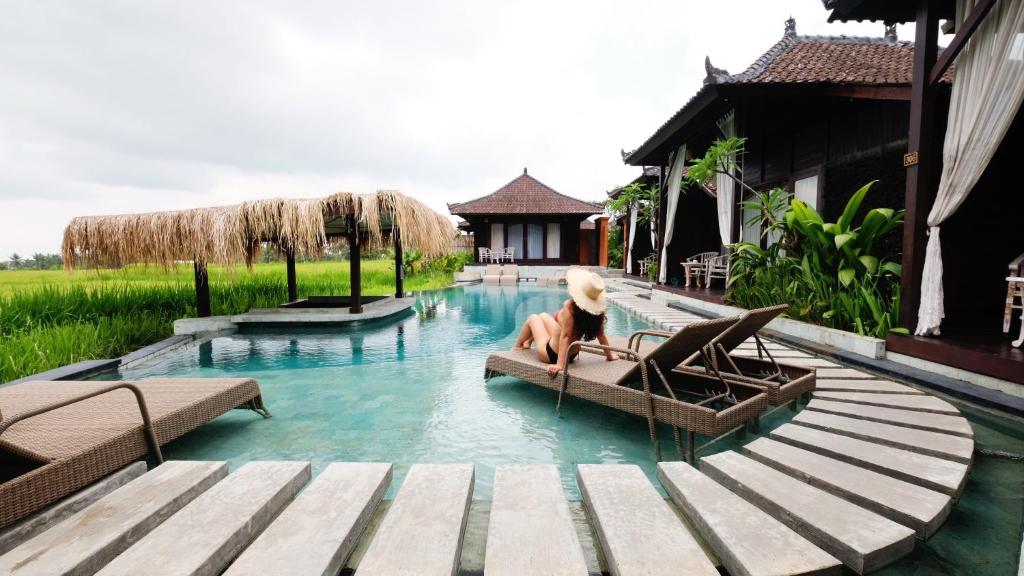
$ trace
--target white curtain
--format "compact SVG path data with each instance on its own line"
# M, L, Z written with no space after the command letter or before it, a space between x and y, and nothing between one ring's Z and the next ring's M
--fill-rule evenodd
M666 194L667 208L665 219L665 233L658 270L659 282L666 283L669 266L667 251L673 237L674 223L680 195L682 178L685 168L685 157L686 145L684 144L676 152L672 167L668 178Z
M625 269L627 274L632 274L633 248L636 232L636 226L638 214L638 210L636 204L634 204L630 207L629 218L629 230Z
M735 184L730 176L723 174L716 174L717 210L721 242L723 246L735 243L731 236L732 232L735 207ZM718 121L719 128L726 139L735 136L735 113L731 111Z
M1019 48L1024 32L1024 1L1000 1L991 9L956 60L947 127L944 145L942 174L935 202L928 216L929 233L921 289L917 335L939 335L944 312L942 277L943 273L939 228L959 207L969 195L1002 141L1024 98L1024 62ZM957 0L956 17L958 28L980 0Z

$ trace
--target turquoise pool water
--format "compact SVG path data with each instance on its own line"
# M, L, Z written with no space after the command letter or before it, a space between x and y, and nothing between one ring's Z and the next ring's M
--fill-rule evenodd
M645 420L570 398L560 417L555 414L555 393L509 377L483 382L484 359L491 352L510 348L528 314L559 309L566 295L562 288L478 286L418 294L415 307L399 319L342 328L252 332L220 337L102 377L112 379L133 379L154 376L245 376L257 378L274 418L266 421L248 411L232 411L165 447L165 456L174 459L227 460L233 469L250 460L293 459L312 461L315 474L331 461L388 461L396 465L390 498L410 465L416 462L473 462L476 466L475 499L489 499L496 463L555 463L559 468L568 497L580 499L573 472L577 463L635 463L657 484L653 451ZM939 533L906 558L877 574L1013 574L1016 566L1024 504L1024 461L978 454L964 495ZM1024 422L959 403L974 428L979 449L1024 454ZM614 306L609 307L609 332L624 334L650 325ZM765 433L792 417L783 409L762 422ZM669 429L661 431L664 458L675 458ZM753 437L721 442L715 450L735 449Z

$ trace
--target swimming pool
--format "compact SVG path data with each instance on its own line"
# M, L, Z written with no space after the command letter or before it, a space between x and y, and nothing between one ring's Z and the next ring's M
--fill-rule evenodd
M258 379L273 418L266 421L246 411L233 411L164 447L170 459L227 460L233 469L250 460L291 459L312 461L315 474L331 461L384 461L396 464L390 498L410 465L417 462L470 462L476 465L475 500L489 500L496 463L556 463L569 498L580 499L574 471L576 463L634 463L644 469L656 487L654 455L645 420L570 397L559 418L555 413L555 393L508 377L483 382L484 361L490 352L510 348L528 314L559 309L566 290L522 285L515 287L467 287L420 294L413 309L400 318L346 327L242 332L163 354L143 363L101 376L108 379L134 379L155 376L248 376ZM976 457L965 494L939 533L908 557L878 574L1005 574L1016 561L1024 485L1024 462L981 454ZM1020 421L957 403L974 428L979 449L1024 453L1024 426ZM649 327L646 322L610 305L608 331L623 334ZM763 432L770 431L793 415L783 409L761 423ZM675 459L669 429L662 428L663 456ZM753 438L723 441L715 449L734 449Z

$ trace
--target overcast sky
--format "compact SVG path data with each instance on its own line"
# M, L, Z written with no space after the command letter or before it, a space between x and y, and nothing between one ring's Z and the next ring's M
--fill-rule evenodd
M563 193L594 201L638 172L622 164L619 150L637 147L701 86L705 54L718 67L740 72L782 36L784 20L793 14L800 34L882 35L881 23L829 24L820 0L695 2L634 0L538 1L333 1L316 2L210 1L126 2L0 0L0 261L12 253L57 252L65 223L73 216L172 209L233 203L252 198L321 196L338 190L365 192L395 187L446 213L446 204L488 194L529 167L530 174ZM912 27L900 27L900 39L912 39Z

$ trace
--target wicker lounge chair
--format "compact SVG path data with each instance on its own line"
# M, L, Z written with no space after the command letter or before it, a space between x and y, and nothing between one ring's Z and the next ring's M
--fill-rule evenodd
M727 318L694 323L675 333L644 331L633 334L629 339L611 338L608 348L595 343L573 343L582 350L578 357L560 377L552 378L547 373L548 365L540 361L533 350L513 350L492 354L486 361L485 378L500 375L512 376L549 389L559 391L559 407L564 393L647 418L650 436L660 457L655 421L674 427L678 451L692 462L696 452L712 442L696 448L693 434L699 434L716 439L755 418L767 407L767 395L763 388L748 382L728 379L698 371L673 371L674 367L709 343L738 319ZM603 356L607 349L619 354L624 360L610 363ZM642 340L649 335L666 339L658 344ZM687 430L686 451L681 444L679 430Z
M693 354L677 367L678 371L704 372L716 370L734 379L739 379L764 388L768 395L769 404L775 406L784 405L815 389L816 371L812 368L777 362L760 338L758 334L770 321L787 309L787 305L778 305L749 311L741 316L737 322L713 340L711 353L704 357L700 352ZM759 358L737 356L732 354L735 349L750 338L754 338Z
M148 454L158 463L163 460L159 447L234 408L250 408L267 417L258 385L253 379L152 379L134 382L31 381L0 387L0 517L0 529L74 492Z

